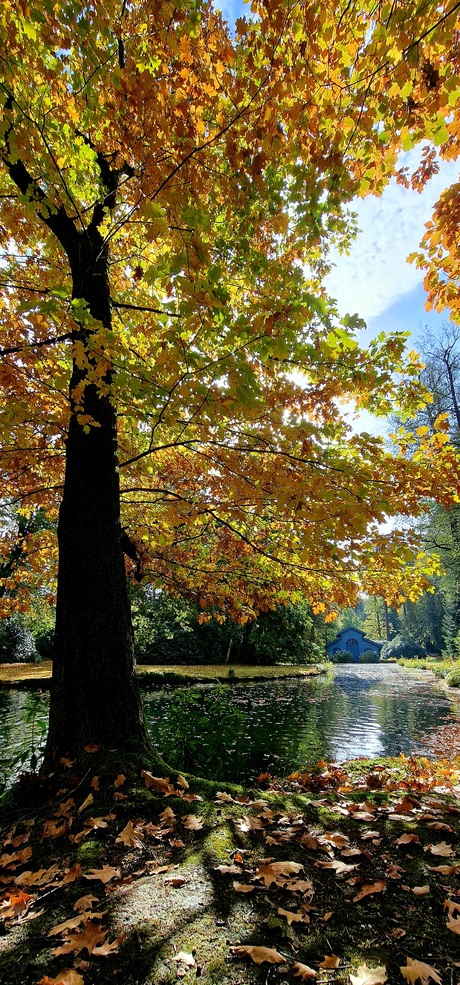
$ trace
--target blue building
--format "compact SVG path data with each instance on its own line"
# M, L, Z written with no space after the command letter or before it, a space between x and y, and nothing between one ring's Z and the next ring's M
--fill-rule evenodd
M360 654L366 651L371 650L379 654L383 644L371 640L360 630L351 627L341 631L326 647L326 652L328 657L332 657L334 653L345 650L350 652L350 661L358 661Z

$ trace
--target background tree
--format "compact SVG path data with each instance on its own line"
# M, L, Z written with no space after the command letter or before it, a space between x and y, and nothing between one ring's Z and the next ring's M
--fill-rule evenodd
M419 533L427 550L438 555L443 566L443 576L433 577L431 597L423 597L416 603L405 603L402 612L402 627L434 651L444 649L448 655L455 656L458 650L458 635L460 631L460 508L457 495L454 502L448 508L442 503L431 502L427 514L418 524ZM460 327L453 323L445 323L437 333L425 331L421 338L420 346L424 365L421 376L422 381L433 397L418 413L414 421L401 427L401 432L406 432L412 453L418 442L431 430L434 420L444 416L452 444L458 451L460 443Z
M343 399L385 414L394 402L410 413L421 404L416 355L405 359L402 333L360 348L353 332L358 320L339 316L321 286L331 242L346 247L354 227L346 207L356 194L380 193L395 170L398 150L427 138L449 155L455 151L458 56L457 6L345 4L252 4L253 18L238 20L234 37L210 3L199 2L189 9L146 0L76 3L72 0L11 1L0 9L3 118L1 126L2 360L0 379L4 394L0 419L4 494L24 515L40 506L58 525L59 555L55 655L46 769L64 754L81 755L88 742L143 752L146 738L135 680L123 547L135 572L196 600L204 612L244 620L305 593L316 611L356 601L360 578L391 601L418 592L430 567L409 534L378 532L383 516L421 511L421 495L450 499L456 456L439 430L411 461L386 452L380 440L352 433L337 409ZM412 181L420 188L437 168L434 151L426 149Z

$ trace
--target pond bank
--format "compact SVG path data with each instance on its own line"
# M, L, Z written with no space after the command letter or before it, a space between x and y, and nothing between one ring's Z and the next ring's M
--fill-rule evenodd
M326 672L328 666L314 664L302 666L287 665L271 666L227 665L137 665L137 676L144 687L186 683L191 684L207 682L231 683L237 681L259 681L281 679L314 677ZM37 664L0 664L0 687L46 688L49 684L52 673L52 661L43 661Z
M459 774L452 766L401 757L394 760L321 765L255 792L228 785L221 787L191 777L153 778L149 773L131 782L124 775L72 779L57 799L37 809L37 791L23 783L19 811L5 805L0 853L3 905L0 914L4 927L0 942L0 977L4 985L114 985L173 985L182 977L187 985L199 978L202 985L260 985L311 980L319 985L350 985L350 981L404 985L419 969L420 979L449 985L458 980L460 859L458 849L460 829Z

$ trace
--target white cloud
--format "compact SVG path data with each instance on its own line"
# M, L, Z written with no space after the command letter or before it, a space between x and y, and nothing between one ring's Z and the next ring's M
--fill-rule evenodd
M326 280L327 290L337 299L341 313L357 313L367 321L383 313L400 297L410 292L420 284L424 274L406 261L406 257L418 247L434 204L445 187L458 180L458 165L454 162L441 162L440 172L429 182L422 194L406 189L392 181L380 198L370 197L363 200L357 200L355 210L358 214L358 224L361 230L348 256L333 255L335 267ZM400 157L400 165L414 170L420 158L420 151L416 149Z

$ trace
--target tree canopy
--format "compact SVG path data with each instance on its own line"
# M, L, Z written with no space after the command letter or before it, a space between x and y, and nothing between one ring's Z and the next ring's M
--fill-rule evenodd
M84 456L91 441L103 459L101 431L113 435L116 414L119 465L112 489L120 482L121 522L133 572L197 601L203 610L240 619L303 594L317 610L354 602L361 584L393 601L416 594L430 569L430 559L403 532L382 533L379 524L388 516L417 514L428 496L451 502L458 467L441 419L412 457L386 450L381 439L352 432L343 410L349 400L382 414L395 409L414 414L427 397L418 382L420 363L415 353L405 354L406 334L394 333L361 348L356 337L360 319L338 311L322 285L332 244L345 250L355 229L350 204L356 195L380 194L392 176L420 190L438 168L437 158L458 155L459 51L458 4L331 3L254 2L233 32L210 3L45 0L5 0L2 6L0 168L2 346L0 427L3 498L26 517L39 510L56 522L65 480L82 496L105 498ZM49 521L23 537L18 562L6 570L1 601L5 612L25 601L28 586L55 578L55 537ZM452 214L438 206L430 242L447 257L454 248ZM412 176L402 168L397 155L422 141L420 164ZM65 552L93 535L80 517ZM17 532L6 529L2 549L10 558Z

